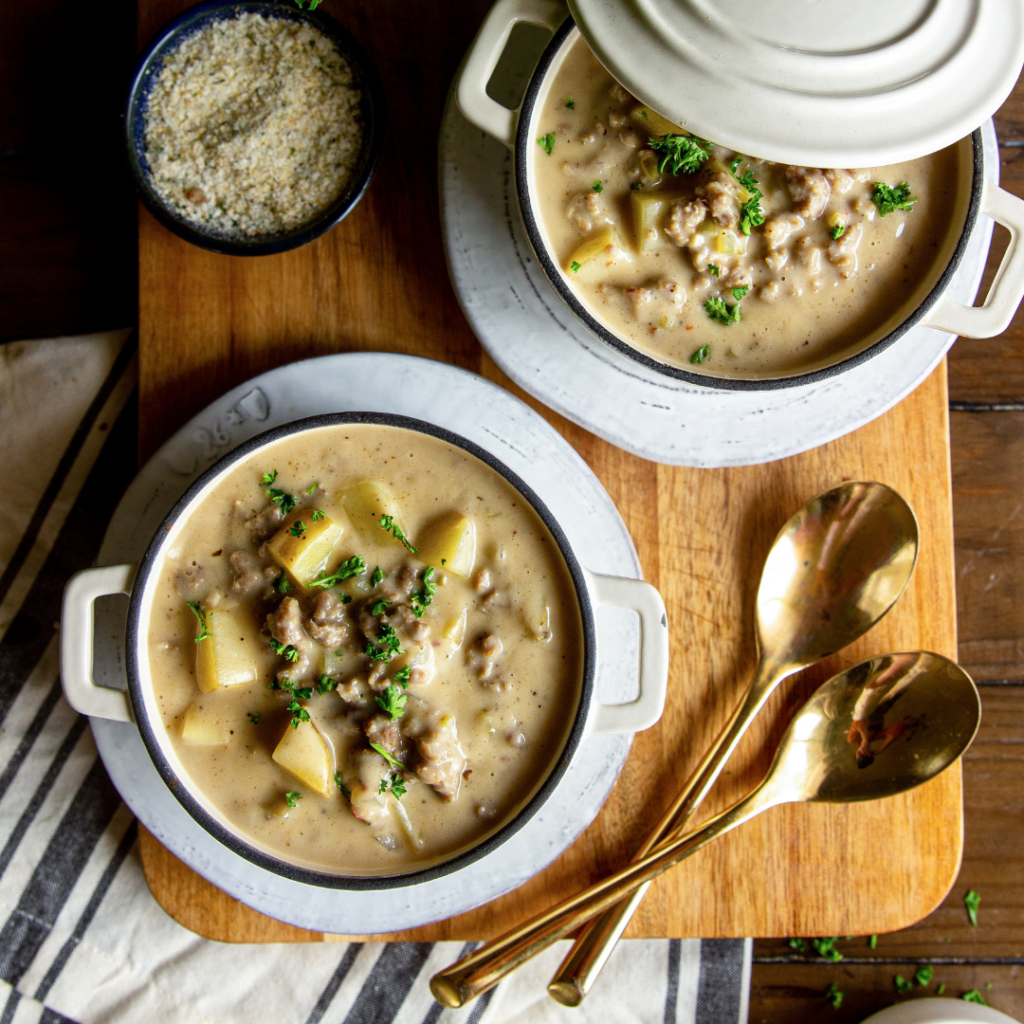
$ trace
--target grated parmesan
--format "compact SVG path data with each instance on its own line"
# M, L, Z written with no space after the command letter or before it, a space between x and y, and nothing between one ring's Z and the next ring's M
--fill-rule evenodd
M166 204L196 226L218 236L250 239L289 232L316 218L343 193L362 149L361 95L348 64L327 36L304 22L249 13L207 23L167 56L151 89L145 121L145 141L152 185Z

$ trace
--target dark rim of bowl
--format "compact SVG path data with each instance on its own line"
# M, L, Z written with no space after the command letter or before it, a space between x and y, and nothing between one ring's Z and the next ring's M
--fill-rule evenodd
M408 887L449 875L489 855L523 827L548 799L561 780L581 740L593 696L597 648L594 614L584 573L563 530L536 492L518 475L488 451L465 438L436 425L410 417L378 412L346 412L320 415L295 421L256 435L223 457L196 479L163 520L140 563L130 599L126 630L126 664L128 688L136 723L154 765L176 799L203 828L226 847L253 864L294 881L324 888L358 890L378 890ZM146 713L138 665L144 646L138 642L142 602L152 574L161 561L168 531L207 484L235 464L271 443L308 430L350 424L363 424L397 427L429 435L467 452L501 475L533 508L555 540L573 582L580 614L583 644L583 665L576 716L560 753L543 782L518 813L486 839L467 850L426 869L394 875L345 876L292 864L252 847L210 815L191 794L166 759L159 738Z
M612 333L585 308L565 281L544 245L528 190L528 163L531 153L530 127L537 101L547 75L561 46L576 26L570 14L555 33L542 55L528 85L519 114L514 159L516 194L525 230L535 256L546 277L565 305L598 339L634 361L660 374L705 388L740 391L782 390L826 380L863 363L892 345L923 319L945 291L961 262L980 211L984 174L981 128L972 133L973 176L970 200L963 228L949 261L930 292L914 310L889 333L862 350L827 366L808 372L790 376L761 379L737 379L697 373L655 359Z
M184 240L216 253L238 256L265 256L297 248L325 234L343 220L360 201L372 180L381 156L386 121L382 86L378 74L365 51L347 29L321 10L309 11L279 0L206 0L179 15L159 31L141 56L132 80L122 117L127 159L141 200L158 221ZM231 18L248 11L310 24L330 39L349 64L362 95L363 140L360 155L344 192L321 215L291 231L250 242L205 231L168 207L151 185L143 135L145 111L152 85L166 55L207 22Z

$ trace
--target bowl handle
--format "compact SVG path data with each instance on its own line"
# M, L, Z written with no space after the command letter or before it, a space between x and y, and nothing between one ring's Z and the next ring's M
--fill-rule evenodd
M986 179L983 186L980 209L1010 231L1010 241L985 300L981 306L965 306L943 295L923 320L926 325L969 338L986 338L996 336L1007 329L1024 295L1024 201Z
M63 595L60 658L62 687L67 701L77 712L93 717L125 722L134 721L127 692L97 685L93 677L94 659L94 604L99 597L130 593L137 569L133 563L86 569L73 576L67 584Z
M588 736L639 732L656 724L662 716L667 690L669 659L669 646L666 609L660 593L651 585L641 580L624 577L596 574L585 571L593 606L608 605L635 611L639 615L641 634L639 669L639 690L637 698L630 702L610 705L596 704L588 724Z
M519 112L505 107L487 95L486 88L508 41L512 28L521 21L554 32L568 14L563 0L498 0L485 19L469 51L459 76L456 94L457 103L462 114L473 124L512 149Z

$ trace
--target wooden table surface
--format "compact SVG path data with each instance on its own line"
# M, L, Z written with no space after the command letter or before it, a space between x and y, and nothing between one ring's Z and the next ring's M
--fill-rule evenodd
M898 999L893 975L910 976L919 964L933 964L931 991L942 981L951 995L978 987L995 1007L1024 1020L1024 823L1024 473L1024 315L1019 315L1009 330L996 340L958 342L949 363L960 660L981 684L985 713L980 735L965 762L966 831L964 861L956 886L940 908L914 927L880 937L873 951L863 937L837 943L845 958L838 964L769 940L756 943L750 1019L754 1022L789 1022L802 1013L839 1022L854 1021ZM0 214L0 340L82 332L126 325L134 321L134 205L116 145L117 106L131 68L133 3L118 0L86 9L70 0L38 0L35 4L0 6L0 179L6 192ZM1020 85L997 116L1004 185L1024 196L1024 85ZM415 71L433 82L447 81L484 5L464 2L465 23L460 33L423 40L424 64ZM359 11L381 1L325 0L358 31ZM64 159L69 131L92 159L69 174ZM983 896L977 929L970 926L961 900L971 887ZM834 1011L822 998L831 982L847 993L840 1009ZM63 135L55 135L51 104L64 103ZM424 109L423 116L437 120L438 111Z

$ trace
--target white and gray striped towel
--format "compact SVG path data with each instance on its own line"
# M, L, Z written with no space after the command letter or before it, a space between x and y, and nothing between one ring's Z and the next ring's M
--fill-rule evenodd
M461 1012L444 1010L429 997L428 976L470 948L460 943L253 945L222 944L197 937L164 914L148 891L140 866L134 820L106 776L85 721L62 698L56 660L61 592L69 575L93 563L114 509L136 470L135 342L123 331L92 336L0 345L0 449L3 453L5 498L0 504L0 1024L124 1022L158 1021L164 1024L420 1024L575 1021L621 1024L745 1024L750 965L749 941L632 941L621 944L592 998L579 1010L566 1010L547 999L544 986L565 951L564 943Z

